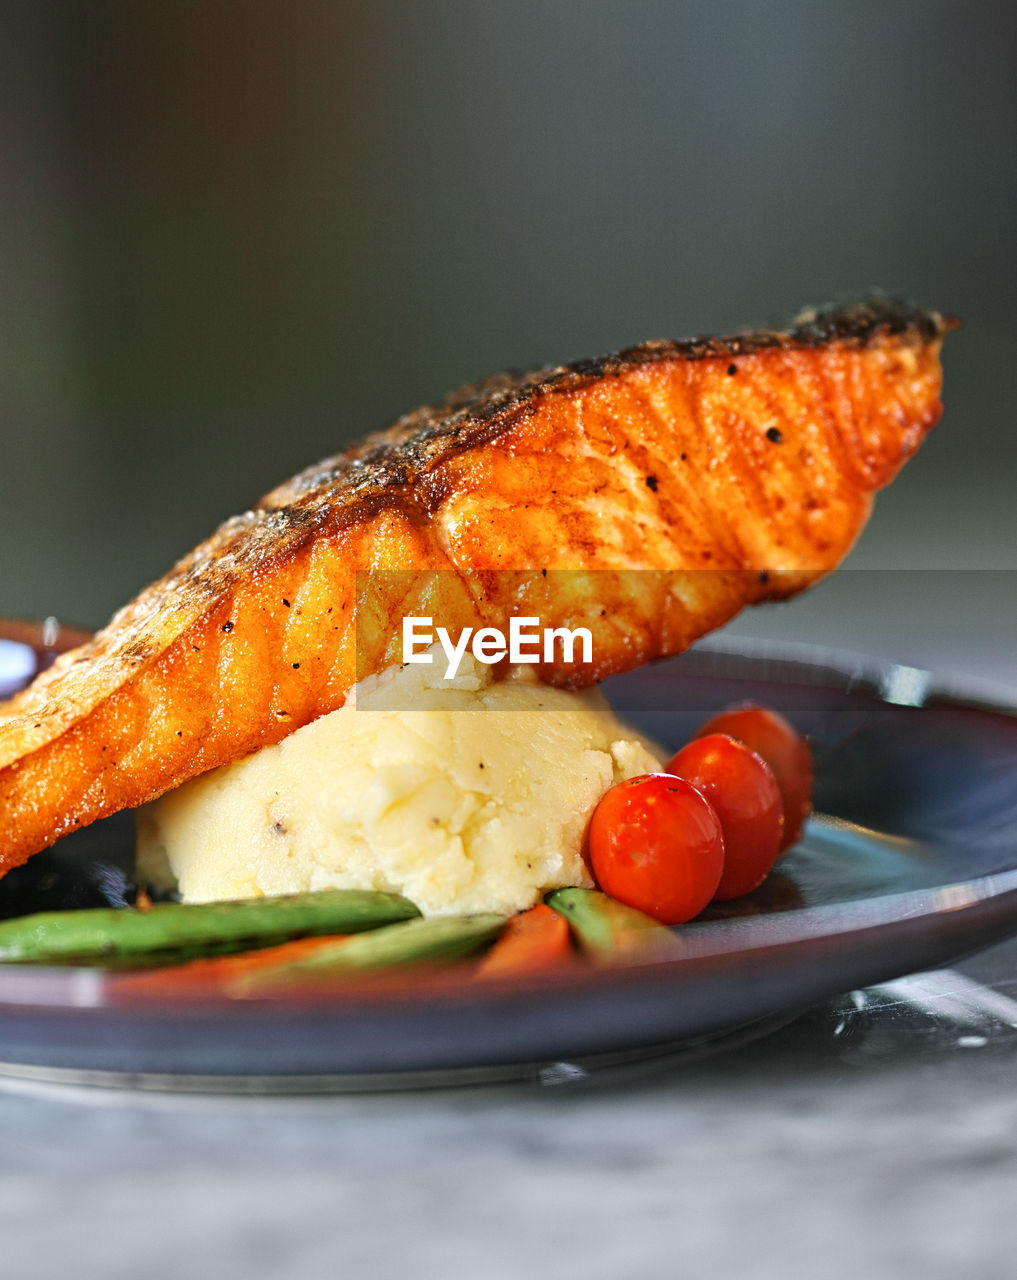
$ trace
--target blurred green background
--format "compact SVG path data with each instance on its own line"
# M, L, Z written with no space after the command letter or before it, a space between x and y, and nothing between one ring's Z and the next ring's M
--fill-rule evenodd
M322 0L38 3L0 8L0 422L0 612L97 623L222 520L292 472L453 386L499 369L588 356L642 340L787 322L802 305L881 288L962 316L966 327L947 342L947 414L941 426L882 502L851 563L860 567L1017 568L1017 536L1010 491L1017 466L1017 89L1017 6L1007 0L833 3L700 0L567 3L556 0L329 3Z

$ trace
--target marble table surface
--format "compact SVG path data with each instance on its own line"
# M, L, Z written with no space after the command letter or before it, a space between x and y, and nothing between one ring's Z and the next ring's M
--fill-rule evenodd
M222 1280L351 1276L402 1278L651 1277L690 1271L720 1276L1010 1277L1017 1244L1017 1095L1014 1090L1017 1043L1017 943L1010 942L946 973L845 997L750 1045L695 1062L657 1061L625 1076L568 1083L313 1099L149 1096L10 1084L0 1096L0 1236L5 1280L74 1275L79 1280L214 1276Z

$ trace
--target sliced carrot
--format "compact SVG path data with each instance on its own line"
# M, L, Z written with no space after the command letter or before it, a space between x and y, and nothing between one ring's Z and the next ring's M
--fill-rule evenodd
M558 968L571 962L572 954L567 921L544 904L540 904L509 919L502 933L476 970L475 977L482 979L528 974Z
M282 963L301 960L346 941L350 935L331 935L303 938L261 949L235 954L197 959L178 965L147 970L127 975L119 985L122 992L150 996L198 993L202 989L254 974Z

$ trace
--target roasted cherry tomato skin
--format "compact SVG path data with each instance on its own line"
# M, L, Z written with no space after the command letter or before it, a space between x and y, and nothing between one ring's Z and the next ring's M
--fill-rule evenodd
M799 838L804 824L812 810L812 794L814 774L812 754L808 742L784 717L773 711L751 703L746 703L725 710L703 725L696 737L722 732L744 743L765 761L773 772L782 796L784 815L784 833L781 846L781 853Z
M703 795L688 782L663 773L634 777L607 790L591 817L587 852L592 873L599 887L609 895L669 925L684 923L699 914L714 897L722 876L724 864L723 836L719 819Z
M674 755L665 767L700 790L717 813L723 833L724 847L724 870L715 895L718 900L727 900L748 893L762 883L778 856L783 832L783 811L781 795L772 771L759 756L743 743L725 734L712 734L693 740Z

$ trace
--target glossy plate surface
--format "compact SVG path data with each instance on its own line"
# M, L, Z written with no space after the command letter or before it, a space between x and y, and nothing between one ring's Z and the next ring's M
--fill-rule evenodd
M1017 931L1017 710L1005 700L975 700L941 687L923 671L831 657L814 651L713 645L611 681L607 692L621 713L669 747L680 744L718 708L747 698L777 708L812 737L816 755L818 817L761 891L682 929L682 958L622 969L583 970L550 979L478 984L445 978L419 979L372 990L339 987L282 1001L231 1001L209 994L140 1001L130 995L125 975L85 969L0 967L0 1074L157 1087L232 1090L297 1090L389 1087L567 1075L573 1064L617 1065L678 1044L691 1052L767 1026L825 998L930 966L939 966ZM70 838L0 881L0 915L121 900L130 876L131 822L124 814Z

